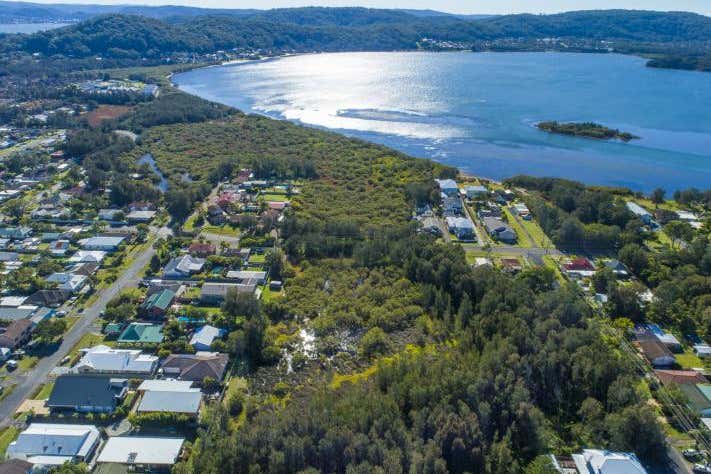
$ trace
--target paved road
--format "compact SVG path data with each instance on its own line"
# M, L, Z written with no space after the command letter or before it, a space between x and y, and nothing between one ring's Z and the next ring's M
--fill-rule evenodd
M49 356L41 358L36 366L25 374L21 375L15 388L0 404L0 428L10 425L13 420L12 416L24 399L30 396L40 385L44 383L50 373L70 351L83 335L90 331L93 324L110 300L119 294L123 289L136 286L140 280L140 272L149 262L155 253L152 245L138 255L126 271L121 274L111 286L101 290L95 302L82 313L81 318L64 336L60 347ZM157 230L156 235L163 238L171 232L164 227Z

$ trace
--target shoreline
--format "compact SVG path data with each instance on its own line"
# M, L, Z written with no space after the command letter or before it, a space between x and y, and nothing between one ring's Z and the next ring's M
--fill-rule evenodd
M270 112L257 110L250 107L249 101L231 100L235 105L227 104L218 98L212 99L205 97L197 90L190 90L190 81L183 85L176 83L171 73L170 84L182 92L227 105L243 113L257 115L274 120L288 121L295 125L312 128L382 146L405 155L444 164L456 168L463 177L471 177L497 183L518 175L525 175L557 178L581 182L590 186L626 189L632 192L648 192L655 187L663 187L669 190L685 189L691 186L698 186L691 182L668 182L663 179L654 179L654 176L642 181L607 179L605 168L600 168L602 175L596 179L589 180L585 179L586 172L556 174L536 169L536 159L528 168L517 155L511 158L518 163L509 168L507 173L499 173L496 178L477 171L475 164L460 163L443 162L431 153L409 142L407 137L403 137L401 146L396 145L397 137L381 131L365 131L340 127L330 127L303 122L297 118L288 119L277 111ZM238 66L251 63L268 62L290 57L323 54L354 54L350 52L327 53L319 52L302 53L263 57L256 59L244 59L225 61L218 64L205 65L190 70L194 70L216 66ZM547 134L571 138L585 138L592 142L605 142L625 144L630 142L618 139L607 140L568 134L547 132ZM630 59L639 58L636 66L632 64L633 68L638 67L642 59L633 55L614 53L605 53ZM386 51L385 53L442 53L437 51ZM539 132L544 131L536 126L539 121L533 121L528 125ZM672 149L666 151L673 153L691 153ZM516 54L544 53L542 52L510 52ZM506 155L501 153L499 160L506 160ZM557 51L545 51L545 53L562 54ZM461 53L461 51L447 51L444 53ZM581 52L573 52L574 54L589 54ZM597 168L591 168L593 175ZM495 52L485 52L493 56ZM541 160L546 160L545 155Z

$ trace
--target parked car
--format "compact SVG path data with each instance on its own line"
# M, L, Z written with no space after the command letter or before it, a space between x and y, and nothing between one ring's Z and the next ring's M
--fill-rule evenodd
M16 360L12 359L10 360L8 360L6 364L7 368L7 369L11 371L16 369L18 367L18 363Z
M699 458L701 454L698 450L692 449L686 449L682 451L682 454L685 458L693 460L693 459L697 459Z
M61 311L57 311L56 314L57 317L63 317L67 315L67 311L63 310L59 310Z

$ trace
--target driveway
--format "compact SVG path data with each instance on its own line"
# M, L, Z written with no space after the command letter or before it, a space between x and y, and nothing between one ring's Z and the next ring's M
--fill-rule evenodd
M148 264L155 253L152 245L141 253L137 255L131 265L108 287L100 291L96 301L84 310L80 318L64 336L60 347L52 354L39 360L36 366L26 373L18 377L17 386L0 404L0 428L10 425L13 420L13 415L24 399L32 395L37 388L45 382L52 369L58 365L85 333L90 332L92 326L109 301L118 295L123 289L137 286L142 269ZM159 236L169 235L170 230L164 227L157 230Z

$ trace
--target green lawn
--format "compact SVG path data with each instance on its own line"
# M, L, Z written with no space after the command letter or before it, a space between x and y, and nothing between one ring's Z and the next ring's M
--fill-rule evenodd
M266 258L266 254L251 254L249 258L249 263L262 264L264 263Z
M7 448L12 441L19 435L19 429L13 426L11 426L6 428L0 432L0 459L4 459Z
M288 195L284 194L273 193L268 193L260 195L260 198L265 201L279 201L277 202L285 201L289 202Z
M529 221L521 219L522 226L526 229L534 240L534 244L539 247L543 247L554 248L554 244L552 242L544 232L540 226L533 220Z
M104 340L105 336L101 334L89 333L83 335L81 339L73 346L68 355L70 358L70 364L78 357L79 352L81 349L91 347L100 344L105 344L109 345Z
M513 215L508 208L504 208L504 212L507 218L509 225L513 228L517 235L517 245L522 247L529 248L534 246L534 243L530 240L522 227Z
M201 228L201 232L207 233L227 236L236 237L240 235L240 229L231 225L225 224L227 225L220 226L206 225Z
M183 230L186 232L193 232L195 229L195 223L198 217L197 213L193 213L186 221L183 226Z
M48 399L51 393L54 386L54 382L50 382L43 384L40 389L33 397L34 400L44 400Z
M696 368L700 368L704 367L704 362L695 354L690 349L686 349L683 354L675 354L676 361L682 368L687 369Z

